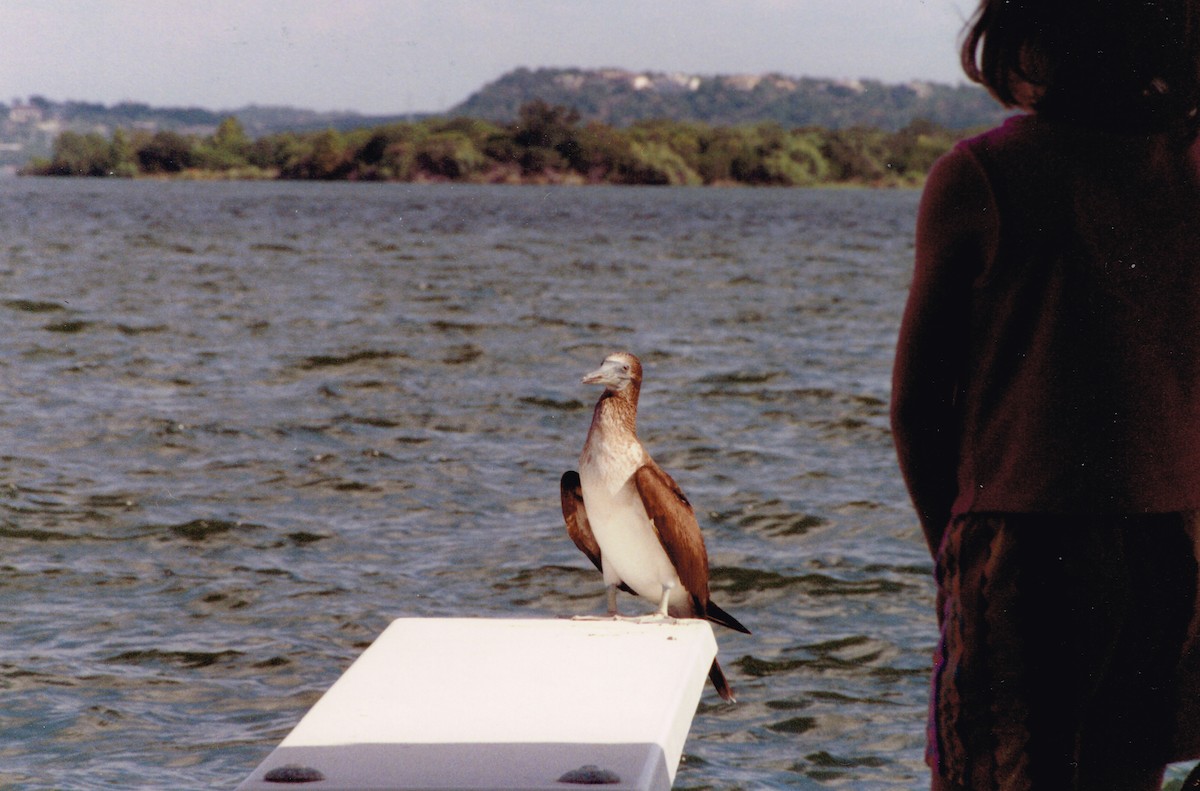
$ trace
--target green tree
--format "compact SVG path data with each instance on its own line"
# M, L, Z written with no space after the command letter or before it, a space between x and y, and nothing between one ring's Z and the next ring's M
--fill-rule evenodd
M685 186L702 184L700 176L692 170L679 154L663 143L650 141L645 143L637 142L632 143L633 160L630 166L621 170L621 182L633 184Z
M297 136L293 133L287 132L258 138L249 145L246 154L248 164L259 169L280 171L291 162L300 156L303 147Z
M757 158L754 148L753 139L744 128L732 127L715 127L701 138L697 166L700 175L706 184L717 184L727 182L751 182Z
M570 163L571 168L591 182L625 181L627 174L635 169L637 159L629 136L605 124L591 122L578 131L574 161Z
M235 117L227 117L222 120L214 134L197 145L193 153L193 161L195 166L205 170L224 171L247 166L247 158L250 148L250 141L247 137L241 124Z
M757 184L788 186L811 186L826 180L829 172L829 165L820 149L820 142L812 133L801 130L787 132L776 121L756 125L750 132L757 137L754 166L741 177Z
M485 144L497 134L501 134L506 130L494 124L483 120L457 116L446 119L430 119L421 125L429 134L448 133L457 133L469 139L478 149L482 150Z
M173 131L166 130L155 133L152 137L136 150L136 158L142 171L151 174L180 172L192 165L192 141L186 137Z
M118 128L113 133L109 142L109 164L110 170L109 175L128 178L138 175L138 170L135 147L125 130Z
M312 141L311 155L308 161L310 178L325 179L332 179L344 174L344 170L347 164L345 144L340 134L334 130L327 130L318 134Z
M405 140L399 140L387 146L378 165L378 178L389 180L412 181L416 174L416 144Z
M688 168L698 173L700 168L700 157L704 147L704 137L710 133L709 128L702 124L661 120L637 122L629 129L628 134L633 141L644 144L654 143L664 145L676 154L687 164Z
M524 172L530 174L553 170L560 170L579 160L579 143L577 137L577 125L581 117L575 109L549 104L539 99L521 105L517 120L510 128L513 142L520 151L519 161Z
M452 180L463 180L484 169L486 165L486 158L467 135L457 131L447 131L431 135L417 144L415 150L415 163L421 172L434 177L440 177Z
M955 135L925 119L916 119L890 137L887 143L887 161L900 175L917 179L927 173L935 161L952 147L956 139Z
M827 131L820 151L829 164L831 180L841 182L880 183L889 177L886 152L883 145L882 133L876 130L857 127L851 129Z
M539 147L556 149L574 138L574 130L580 119L579 113L573 109L557 105L551 105L538 98L521 106L516 123L511 128L515 142L522 147Z
M53 145L52 155L47 172L49 175L72 176L107 176L113 165L109 142L101 135L95 132L83 134L71 131L65 131L58 136Z
M294 179L312 179L327 180L343 178L352 170L352 162L347 154L345 143L340 133L333 129L329 129L304 138L299 139L295 151L280 171L281 178Z
M231 116L223 119L211 139L212 145L216 148L243 157L250 142L241 123L236 117Z
M360 165L371 166L376 166L382 161L389 146L404 139L407 132L407 124L376 128L372 134L357 151L355 158Z
M372 129L353 153L355 177L364 180L395 180L408 181L413 179L416 141L426 133L412 124L393 124Z

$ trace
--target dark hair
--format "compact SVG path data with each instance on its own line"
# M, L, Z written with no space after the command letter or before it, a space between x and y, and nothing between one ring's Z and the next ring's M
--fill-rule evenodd
M1037 112L1108 127L1163 129L1181 123L1194 125L1200 96L1200 0L982 0L965 31L960 54L966 76L988 88L1005 106L1030 105Z

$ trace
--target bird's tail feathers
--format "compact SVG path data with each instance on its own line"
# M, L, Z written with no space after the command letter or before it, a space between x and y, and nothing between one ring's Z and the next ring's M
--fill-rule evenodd
M723 672L717 660L714 657L709 673L709 678L720 697L727 702L736 703L736 700Z
M733 630L746 634L751 634L750 630L743 625L734 617L726 612L710 600L705 607L705 616L707 620Z

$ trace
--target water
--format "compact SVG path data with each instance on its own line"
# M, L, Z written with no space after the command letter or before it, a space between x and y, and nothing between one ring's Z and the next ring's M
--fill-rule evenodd
M718 632L722 661L741 702L728 707L706 689L676 788L920 788L927 782L922 760L926 676L934 633L929 563L894 463L886 417L892 345L908 279L916 192L579 188L247 183L218 184L6 179L0 183L0 787L81 789L230 788L241 782L391 619L402 616L558 617L604 611L601 579L564 534L557 478L576 461L598 391L578 383L611 349L632 349L646 365L639 429L646 444L696 503L710 545L714 598L755 633ZM647 607L624 598L627 613Z

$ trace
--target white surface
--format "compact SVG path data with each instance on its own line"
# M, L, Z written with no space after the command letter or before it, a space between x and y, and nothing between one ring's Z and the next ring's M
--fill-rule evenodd
M617 774L622 782L601 786L608 789L669 789L716 647L709 624L694 620L663 624L581 620L402 619L393 622L316 704L270 756L239 789L567 789L584 787L556 782L562 774L589 763ZM321 771L325 781L296 784L264 782L265 772L284 765L301 765Z

